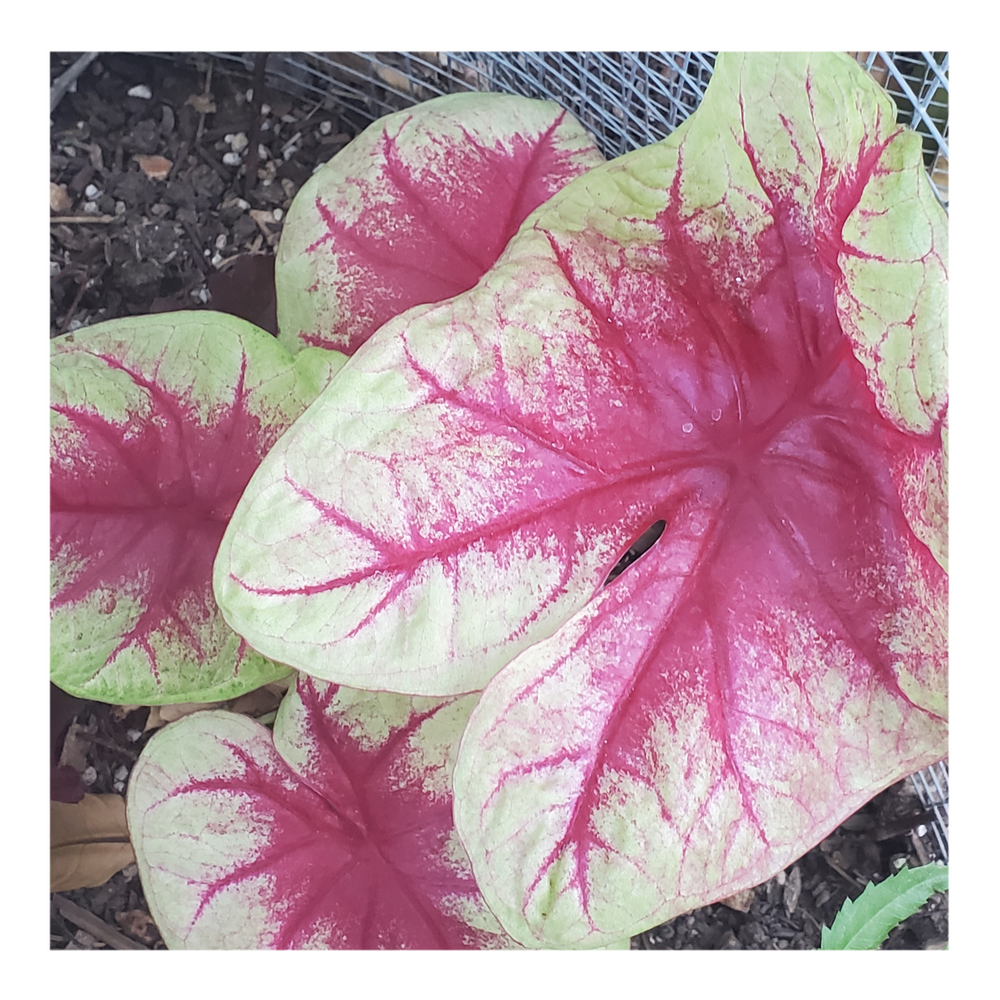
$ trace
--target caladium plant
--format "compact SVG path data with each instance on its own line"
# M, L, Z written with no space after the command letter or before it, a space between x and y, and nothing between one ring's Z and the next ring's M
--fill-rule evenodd
M573 178L603 161L603 156L579 122L554 103L508 95L461 93L435 99L378 120L312 176L296 195L283 229L275 269L280 339L292 351L307 345L329 347L351 354L383 323L411 306L446 299L473 286L495 260L528 214Z
M946 222L924 176L919 139L895 124L892 103L844 56L722 56L701 108L667 140L585 173L534 212L475 288L442 303L414 309L381 327L260 465L227 529L216 565L216 595L230 624L262 653L336 683L438 697L486 688L464 734L455 774L455 818L482 893L509 933L526 945L597 946L764 880L808 849L878 790L946 753ZM611 569L636 536L662 521L662 534L641 561L605 588Z
M536 152L526 156L502 113L496 145L484 141L478 100L436 105L440 141L427 142L414 111L367 135L368 153L329 170L330 190L310 189L291 214L276 268L282 337L293 351L314 342L354 353L254 469L218 546L213 591L238 646L301 673L274 731L212 711L173 724L151 741L129 783L130 826L152 911L173 946L601 947L771 877L887 784L946 754L947 227L923 174L919 140L894 124L893 106L857 66L842 56L721 56L701 108L667 140L601 166L557 111L527 133ZM552 152L574 180L558 190L503 202L537 209L517 227L485 210L477 228L447 237L478 261L479 271L411 295L412 255L443 246L437 226L417 227L414 183L456 183L456 205L496 189L497 162L533 187L533 165ZM59 576L87 591L86 556L63 559ZM635 539L657 539L623 574L615 568ZM381 241L402 236L398 272ZM365 287L381 289L384 313L366 305ZM477 230L490 253L468 251ZM463 217L440 208L446 231Z
M450 780L458 741L476 697L429 699L347 689L302 676L282 703L272 731L242 715L218 710L199 712L169 725L151 740L131 776L127 815L149 903L165 942L172 948L516 948L482 900L452 821Z
M224 700L289 674L288 668L262 657L225 624L214 600L211 578L213 560L229 516L261 458L320 391L346 359L335 352L312 349L292 357L274 338L247 322L223 314L190 312L110 321L54 340L51 346L51 680L77 696L115 703L161 704L172 701Z
M262 456L345 362L345 354L306 345L285 328L291 355L263 331L239 319L210 312L113 321L54 340L52 347L52 677L62 687L90 698L151 704L227 699L290 671L261 656L223 622L211 592L211 564L232 508ZM154 741L131 779L130 814L152 908L167 940L175 947L514 947L483 903L451 821L450 777L458 737L474 698L415 700L301 683L274 731L220 711L176 726ZM348 337L332 328L316 342L352 350L378 325L371 320L460 289L446 280L449 270L467 287L489 266L530 209L602 158L581 126L554 104L492 95L474 95L429 103L371 129L314 179L301 199L327 227L316 254L306 248L304 259L330 287L299 290L301 297L352 308ZM421 232L420 240L398 239L392 263L380 258L378 220ZM311 222L304 211L290 214L282 275L288 304L294 240ZM356 268L392 276L365 288L365 328L356 323L359 300L348 279ZM383 205L383 214L342 215L353 195ZM311 871L321 889L303 900L300 880ZM205 809L222 817L228 825L204 825ZM178 836L198 846L192 853L176 850ZM388 170L394 190L373 188ZM324 869L334 855L345 862L333 872ZM297 831L314 846L303 852ZM219 856L231 865L219 876Z
M71 693L108 702L154 704L231 698L290 671L250 649L221 619L211 591L211 568L222 532L250 476L269 448L347 360L334 346L351 353L381 322L415 302L429 302L475 282L533 207L603 158L579 123L555 104L502 95L454 95L377 122L311 178L290 212L278 270L285 350L259 329L232 316L202 312L114 320L52 341L52 680ZM309 335L294 323L310 315Z

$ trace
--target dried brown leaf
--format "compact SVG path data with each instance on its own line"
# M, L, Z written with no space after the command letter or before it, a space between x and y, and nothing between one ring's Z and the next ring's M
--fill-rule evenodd
M231 711L253 717L257 717L275 710L281 702L283 694L268 690L265 686L241 696L235 700L231 707Z
M116 705L111 708L110 712L111 718L120 723L131 714L144 706L138 705Z
M152 706L144 728L146 732L159 728L178 719L205 709L227 707L228 702L215 703L182 703L157 706Z
M117 795L88 795L78 803L50 802L50 892L57 892L100 886L117 872L135 860L126 825L124 797Z

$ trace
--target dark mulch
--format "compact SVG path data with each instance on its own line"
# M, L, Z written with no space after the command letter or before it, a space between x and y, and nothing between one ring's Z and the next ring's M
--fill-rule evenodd
M151 56L103 54L80 75L75 91L65 95L52 115L50 177L59 206L51 213L51 336L107 319L182 308L214 308L236 312L274 332L273 299L268 282L274 248L292 198L317 165L329 159L364 126L363 116L332 101L303 101L263 88L256 102L246 96L251 81L230 76L204 60L199 67ZM928 821L909 782L900 782L876 797L813 850L775 878L751 891L737 908L718 902L634 937L632 949L796 950L817 948L823 923L829 926L846 897L855 898L869 880L882 881L905 863L913 868L937 857L930 838L918 835ZM54 762L58 762L63 736L71 720L86 760L58 774L60 792L121 793L148 733L142 733L149 709L125 710L97 703L68 700L55 694L53 712ZM53 894L51 910L52 949L163 948L133 863L100 887ZM943 948L948 936L948 897L939 894L891 934L885 949ZM52 53L51 80L73 64L80 53ZM260 149L248 184L246 162L255 133ZM157 166L166 171L165 179L155 179ZM164 157L165 165L140 157Z

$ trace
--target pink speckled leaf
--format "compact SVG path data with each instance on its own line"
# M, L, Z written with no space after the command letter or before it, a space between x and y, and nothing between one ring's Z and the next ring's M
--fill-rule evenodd
M215 603L211 585L212 562L230 514L264 453L325 386L345 358L318 348L292 357L267 333L235 317L209 312L186 312L110 321L52 341L51 370L51 677L60 687L79 696L123 705L228 699L288 673L288 669L257 654L225 624Z
M559 192L530 220L475 289L448 302L404 315L371 337L263 464L231 521L216 565L216 592L229 621L260 650L330 680L425 693L470 690L496 675L471 719L456 767L456 820L484 895L511 935L525 943L597 945L770 877L881 788L947 752L946 221L926 182L918 138L896 125L889 100L846 56L721 56L702 107L668 140L591 171ZM666 528L650 553L602 592L607 575L632 540L657 520Z
M948 512L944 493L946 240L944 218L925 181L918 138L895 127L887 104L853 64L833 57L723 59L696 120L657 153L635 155L633 172L663 165L666 202L650 220L658 236L642 280L626 266L601 273L592 262L615 257L596 212L583 240L556 224L561 205L539 220L567 277L604 332L623 328L633 371L659 375L635 378L635 402L655 399L660 435L649 460L687 488L652 511L667 524L651 551L550 638L521 654L488 685L465 733L456 770L456 823L486 899L514 938L563 945L614 939L762 882L814 845L880 789L947 754L947 577L943 567ZM705 148L727 148L726 184L704 167ZM647 318L637 330L626 316Z
M573 117L553 103L508 95L464 93L434 99L378 120L312 176L296 195L282 233L275 271L281 341L293 352L306 345L330 347L352 354L380 325L411 306L438 301L467 290L486 272L527 216L568 182L604 160L590 136Z
M764 571L787 584L799 573L866 655L930 644L930 667L911 681L942 702L943 636L894 582L916 571L933 595L943 588L940 566L911 554L912 535L943 563L946 532L944 481L946 226L923 175L919 140L893 124L889 102L852 62L841 58L757 57L723 63L700 110L670 139L591 171L550 199L474 289L445 303L412 311L389 323L351 358L332 385L267 457L236 510L216 563L216 595L227 619L256 649L328 681L438 696L481 688L512 657L553 632L591 599L629 543L657 519L674 524L701 510L704 552L688 555L693 601L714 599L717 576L733 588L760 569L758 539L771 539Z
M302 677L280 707L273 734L248 718L221 711L200 712L171 724L152 738L131 775L128 797L128 821L151 914L170 948L287 949L423 949L516 947L483 903L452 822L450 781L458 739L476 698L420 699L340 688Z

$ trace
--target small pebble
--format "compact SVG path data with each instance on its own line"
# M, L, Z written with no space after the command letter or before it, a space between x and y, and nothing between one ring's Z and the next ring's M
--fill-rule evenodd
M209 293L207 288L204 287L193 290L191 293L191 297L196 300L201 302L203 304L207 303L209 299Z
M332 131L332 122L328 120L324 120L324 121L320 123L319 128L320 133L324 136L329 135Z
M298 146L293 145L286 147L283 151L283 160L288 161L298 150Z
M141 738L143 734L141 730L135 729L128 729L126 733L127 739L131 742L136 742Z
M95 766L88 766L82 773L81 778L84 785L87 786L93 785L97 779L97 772ZM80 321L74 320L69 325L69 330L72 331L79 328L81 325Z
M241 162L241 157L239 153L230 151L224 154L222 158L223 163L228 166L239 166Z
M96 200L102 192L97 186L91 183L87 185L84 191L85 197L90 200Z
M93 214L95 215L100 214L99 206L93 201L86 201L83 206L83 212L86 214Z
M128 90L127 94L131 97L141 98L146 100L151 99L152 93L149 87L143 84L132 87Z
M266 103L262 103L261 108L261 114L265 116L270 114L271 110L270 105ZM252 90L248 92L248 100L252 100Z
M231 136L227 136L226 140L234 151L238 153L245 149L248 145L249 141L246 134L241 132Z
M216 249L221 251L225 247L227 240L225 233L221 233L216 237L215 244Z
M275 208L272 212L272 217L276 223L283 218L283 210L280 208Z

